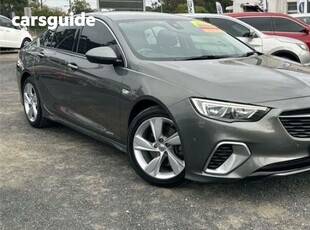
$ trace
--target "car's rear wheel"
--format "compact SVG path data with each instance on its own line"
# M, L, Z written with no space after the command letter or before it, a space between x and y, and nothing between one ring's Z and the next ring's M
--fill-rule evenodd
M47 119L42 116L42 110L39 97L38 92L35 85L33 81L29 76L25 81L23 87L23 99L24 111L27 119L30 124L34 127L38 128L42 128L50 125L51 121Z
M175 186L185 182L185 161L180 138L175 125L171 118L157 106L145 110L136 117L130 125L128 139L128 152L130 161L134 169L143 179L152 184L159 186Z

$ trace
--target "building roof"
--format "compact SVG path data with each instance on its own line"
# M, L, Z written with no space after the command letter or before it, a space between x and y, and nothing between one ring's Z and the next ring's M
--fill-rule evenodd
M87 13L87 15L92 16L99 18L102 18L107 17L114 21L123 20L131 20L138 19L140 20L155 19L159 18L164 19L175 19L177 18L184 19L184 17L174 14L159 13L153 12L134 12L128 11L130 12L122 11L112 11L110 12L99 12Z

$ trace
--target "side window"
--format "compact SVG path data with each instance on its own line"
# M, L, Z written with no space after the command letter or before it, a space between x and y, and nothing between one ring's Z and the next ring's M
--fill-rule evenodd
M86 25L83 29L80 35L77 52L83 54L87 52L91 49L103 46L110 46L115 52L119 57L120 53L117 46L117 43L114 37L109 30L106 25L105 25L101 22L96 20L95 25L96 26L88 26Z
M236 37L248 37L250 33L250 30L242 25L233 21L227 20L228 19L214 18L210 18L210 23L216 26L230 34Z
M54 48L66 50L71 51L73 51L74 44L77 31L78 31L78 27L68 26L58 26L55 33L54 32L53 38Z
M280 18L274 17L273 19L275 31L282 32L304 32L305 30L305 28L299 24L289 19L285 18Z
M239 18L239 20L241 20L246 23L252 26L261 31L272 31L270 18L268 17L251 17L247 18Z
M15 28L11 20L7 19L8 18L1 17L1 26L11 28Z
M35 39L33 44L35 44L35 46L40 47L42 47L44 43L44 41L48 32L48 30L44 31L43 34L42 32L40 36Z

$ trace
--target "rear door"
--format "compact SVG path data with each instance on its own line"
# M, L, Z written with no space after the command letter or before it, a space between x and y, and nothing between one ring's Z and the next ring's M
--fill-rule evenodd
M258 17L249 17L237 18L240 20L250 25L264 33L270 35L274 35L274 33L272 25L271 17L265 17L262 16Z
M4 17L1 17L2 23L2 27L1 29L3 30L5 38L5 47L10 48L20 48L23 39L21 30L13 25L11 20L8 19ZM1 33L3 32L1 31L0 31Z
M35 75L40 91L40 95L43 99L45 108L51 113L63 118L67 118L66 103L66 96L67 90L62 82L67 78L67 66L68 60L76 44L76 38L78 35L79 27L71 27L59 26L55 31L49 30L46 38L43 44L35 51L36 61L34 68Z
M260 52L264 51L263 50L263 43L261 38L257 35L253 36L255 37L250 37L250 29L234 21L222 18L210 18L209 20L211 24L212 24L220 28L230 34L236 37L240 40L252 47L256 50Z
M3 21L1 16L0 18L0 47L5 47L6 44L5 39L5 30L6 28L4 26Z

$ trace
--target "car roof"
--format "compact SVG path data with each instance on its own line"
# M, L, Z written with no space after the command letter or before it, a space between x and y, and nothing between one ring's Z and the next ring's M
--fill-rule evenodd
M107 17L113 21L126 20L133 20L137 19L141 20L156 19L160 18L161 19L184 19L184 17L175 14L175 15L163 13L149 12L137 12L117 11L111 11L109 12L99 12L87 13L86 15L104 19L105 18Z
M239 13L226 13L225 15L231 16L234 17L240 17L245 16L243 17L252 16L270 16L268 17L274 16L289 17L290 19L290 16L286 14L280 13L264 12L243 12Z
M309 27L309 25L302 21L287 14L279 13L261 12L243 12L241 13L227 13L226 15L237 18L248 17L282 17L290 19L304 26L305 27Z

